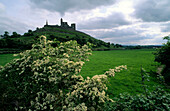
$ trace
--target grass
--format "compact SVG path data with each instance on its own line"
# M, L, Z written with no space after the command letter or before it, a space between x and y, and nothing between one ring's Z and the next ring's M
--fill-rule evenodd
M152 90L155 89L151 86L156 86L160 85L156 78L154 73L152 72L156 72L157 67L159 63L154 62L154 55L152 54L155 50L115 50L111 51L93 51L93 55L89 57L90 61L86 62L82 69L81 73L80 73L85 79L87 76L91 77L95 75L105 74L103 73L108 70L117 66L123 65L127 65L128 70L124 70L118 73L116 73L115 77L111 78L108 79L108 89L107 93L111 96L109 97L114 97L121 93L126 92L130 93L131 94L139 94L144 92L141 85L141 78L140 71L142 66L147 72L151 74L150 79L149 77L150 81L146 84L151 87L148 89ZM0 54L0 65L4 65L9 62L13 59L16 58L11 54Z
M108 87L108 92L111 97L117 96L119 94L125 92L127 92L131 94L139 94L144 92L141 86L141 73L140 75L141 67L142 67L149 73L151 74L149 83L148 81L146 85L150 86L149 90L153 90L153 87L151 86L155 86L160 85L157 80L155 76L157 76L152 72L156 72L156 71L158 64L159 63L154 62L154 56L152 53L155 51L153 50L115 50L111 51L94 51L92 56L90 57L90 61L86 62L82 69L81 73L80 73L85 79L87 76L91 77L95 75L105 74L104 73L105 71L109 71L108 70L117 66L123 65L127 65L128 70L124 70L118 73L116 73L115 77L109 79L108 81L109 81L107 85Z
M13 54L0 54L0 65L4 66L6 64L15 58L17 57L13 56Z

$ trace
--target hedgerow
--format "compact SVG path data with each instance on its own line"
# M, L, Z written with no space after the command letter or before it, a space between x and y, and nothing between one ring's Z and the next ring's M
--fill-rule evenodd
M161 72L165 79L165 81L169 86L170 84L170 36L167 36L162 39L167 40L167 42L163 44L163 45L160 49L159 48L155 54L155 61L156 61L162 64L163 65L164 65L163 71Z

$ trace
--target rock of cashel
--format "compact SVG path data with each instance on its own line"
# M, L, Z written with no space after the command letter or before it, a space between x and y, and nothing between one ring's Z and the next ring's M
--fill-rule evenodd
M72 23L70 27L67 22L63 22L63 19L61 17L60 24L61 25L49 25L47 20L46 23L44 26L44 27L48 27L61 28L65 29L76 30L76 24L74 23Z

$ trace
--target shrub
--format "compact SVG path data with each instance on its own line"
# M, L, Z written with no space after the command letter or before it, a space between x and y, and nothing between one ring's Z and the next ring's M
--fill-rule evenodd
M169 83L170 81L170 37L168 36L163 38L168 41L166 42L168 43L166 43L158 50L157 51L155 54L155 61L159 62L164 65L165 65L165 67L162 73L162 74L164 77L166 82Z
M139 111L137 110L142 111L156 111L154 110L168 111L170 107L170 94L166 92L162 89L161 88L157 88L155 91L148 93L148 95L147 96L142 94L138 95L131 95L127 93L120 94L117 98L113 99L116 101L114 103L110 103L106 104L105 110L107 111L111 111L115 110L115 111L119 110L124 111Z
M107 72L103 73L109 77L114 77L116 72L119 72L124 69L127 69L127 66L126 65L123 65L119 66L114 68L116 69L109 69L109 71L105 71Z
M159 49L155 55L157 55L155 57L155 61L160 62L162 64L166 64L164 65L170 66L170 55L169 57L170 53L170 37L168 36L163 38L165 39L163 40L167 40L167 43L166 43Z
M87 79L82 82L77 83L77 84L72 86L72 88L71 92L68 93L66 98L64 102L63 110L72 110L72 109L76 111L78 110L87 111L102 111L103 106L106 101L109 102L107 101L113 102L106 93L107 88L105 84L107 80L107 76L105 75L98 75L94 76L90 79L88 76ZM84 109L81 108L83 107Z
M117 72L121 70L127 66L122 66L111 69L103 75L97 75L91 78L84 79L81 75L76 75L80 72L84 62L88 60L88 56L91 55L91 51L87 45L80 47L76 41L70 41L56 45L59 47L52 47L53 43L52 41L46 41L46 36L40 36L40 43L33 45L31 50L28 50L22 53L18 54L19 59L15 59L11 62L0 68L0 90L1 88L0 97L0 110L27 110L29 111L34 110L38 111L39 110L68 110L66 111L73 110L77 111L81 109L82 111L93 110L103 110L104 104L106 102L113 102L106 93L107 88L105 84L107 81L107 75L113 77L114 75L109 73Z
M46 41L46 36L41 36L39 44L33 45L32 49L19 54L20 59L16 59L2 67L0 71L0 81L1 95L0 99L1 105L0 107L5 110L14 109L12 108L26 110L32 109L30 110L54 110L54 104L59 103L58 97L58 92L62 91L67 94L70 86L74 85L78 82L82 81L82 77L78 76L75 77L75 74L79 73L84 63L83 61L87 60L88 54L89 56L91 51L86 44L85 46L79 47L76 41L69 41L64 43L60 43L59 47L51 47L52 41Z
M141 68L141 73L142 81L141 79L143 89L144 89L145 94L131 95L127 93L120 94L117 98L114 98L115 102L112 103L106 102L104 107L105 111L118 111L116 110L125 111L156 111L154 110L168 111L170 107L170 94L164 91L162 88L158 87L154 91L150 92L147 88L147 84L146 86L145 81L148 80L149 82L149 76L143 68Z

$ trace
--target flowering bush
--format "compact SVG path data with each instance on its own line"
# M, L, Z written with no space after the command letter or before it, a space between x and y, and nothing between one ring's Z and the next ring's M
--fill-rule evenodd
M87 79L82 82L78 82L77 84L72 86L72 90L68 93L64 102L66 104L63 106L63 110L67 110L78 109L79 107L79 111L81 109L84 111L88 110L90 111L94 111L98 110L101 111L103 106L105 102L105 101L109 101L114 102L107 96L105 90L106 92L107 88L105 84L107 80L107 76L105 75L98 75L94 76L90 79L88 76ZM82 104L83 106L84 109L82 109Z
M46 36L40 36L40 43L32 45L32 49L19 54L18 53L19 59L15 59L11 62L0 68L0 90L1 88L0 97L0 110L26 110L30 111L34 110L38 111L39 110L68 110L76 110L74 111L80 110L84 111L91 110L89 111L102 110L105 102L113 102L113 100L109 98L105 91L108 89L105 84L107 81L107 76L112 77L114 76L115 72L118 72L123 69L126 69L126 66L121 66L111 69L102 75L97 75L91 78L84 79L81 75L76 75L80 72L84 62L88 60L88 56L91 55L91 51L87 45L80 47L76 41L69 41L64 43L60 43L57 47L52 47L53 41L46 41Z
M114 68L116 69L109 69L109 71L105 71L107 72L103 73L109 77L114 77L116 72L119 72L124 69L127 69L127 66L126 65L123 65L119 66Z
M91 51L86 44L85 46L79 47L76 41L69 41L64 43L60 43L58 47L53 47L50 45L54 42L50 41L46 41L46 36L40 36L40 43L33 45L32 49L19 54L20 59L16 59L2 67L0 71L0 85L3 90L2 90L1 94L2 106L5 106L6 108L13 107L11 108L30 110L28 109L37 110L53 110L58 97L57 95L60 90L64 92L68 92L69 87L76 84L78 82L82 82L83 78L79 76L75 76L75 74L79 73L84 63L83 61L88 60L88 54L89 56Z

